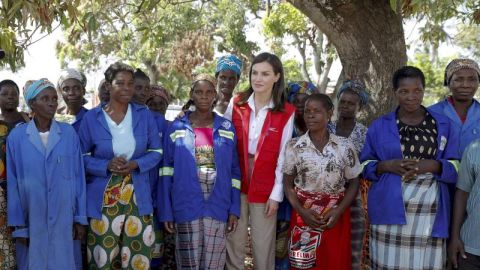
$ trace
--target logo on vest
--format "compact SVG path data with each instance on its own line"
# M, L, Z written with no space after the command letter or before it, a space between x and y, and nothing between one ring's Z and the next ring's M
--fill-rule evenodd
M222 125L222 127L226 128L224 129L229 129L231 127L231 123L229 121L225 120L221 125Z

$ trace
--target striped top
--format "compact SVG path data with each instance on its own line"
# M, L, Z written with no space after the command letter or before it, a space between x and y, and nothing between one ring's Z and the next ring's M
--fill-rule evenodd
M464 243L466 252L479 256L480 256L480 211L477 209L480 209L480 140L475 140L467 147L463 154L457 185L457 188L469 193L466 210L467 214L461 229L461 238Z

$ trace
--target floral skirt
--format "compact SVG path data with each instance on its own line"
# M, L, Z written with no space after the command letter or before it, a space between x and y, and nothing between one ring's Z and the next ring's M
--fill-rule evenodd
M124 269L145 270L150 269L150 264L155 241L155 236L152 219L152 215L140 216L138 211L133 184L131 180L131 175L124 177L114 175L111 177L104 194L104 203L101 220L93 219L90 220L87 242L87 253L89 269Z

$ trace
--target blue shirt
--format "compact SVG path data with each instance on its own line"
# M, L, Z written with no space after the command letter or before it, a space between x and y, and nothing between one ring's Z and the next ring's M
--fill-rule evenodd
M78 137L74 129L68 124L52 121L46 148L42 143L34 120L19 126L9 134L7 145L8 222L9 226L25 227L14 232L13 237L29 237L28 262L28 268L41 270L52 269L75 269L72 232L74 222L87 225L85 179L83 161Z
M110 161L114 156L114 150L112 144L112 135L102 111L102 104L87 112L83 118L79 133L87 176L87 216L97 219L101 219L101 213L103 201L103 195L109 179L111 175L107 168ZM162 157L162 146L158 134L157 126L153 117L149 110L144 106L130 103L132 114L132 125L135 142L135 150L131 159L137 162L138 168L132 172L132 176L138 209L140 215L147 215L153 213L152 194L149 177L149 171L159 163Z
M463 154L460 169L457 186L457 188L466 192L469 193L466 208L466 217L461 229L461 238L464 243L465 251L475 255L480 256L480 208L480 140L476 140L469 145L465 150Z
M405 210L402 192L402 183L400 175L389 173L384 173L378 176L376 172L378 162L395 159L403 159L399 134L396 119L396 112L394 111L379 118L372 123L368 129L365 145L360 155L360 160L364 166L363 173L364 177L372 182L368 195L368 213L371 224L397 224L401 225L406 224ZM436 160L441 163L442 171L440 175L433 175L439 184L438 207L432 232L432 236L444 238L448 237L448 229L450 218L450 197L447 185L456 183L459 157L458 152L458 135L452 126L448 118L444 116L427 109L436 122L438 147L437 149Z
M448 102L448 98L442 101L431 106L430 110L443 115L450 119L453 130L457 133L457 137L460 138L457 145L457 148L459 152L459 156L461 157L465 148L473 141L480 138L480 103L474 99L472 105L468 108L466 120L463 124L456 111L454 107Z
M207 199L205 199L198 179L195 155L195 135L188 118L190 113L188 113L183 117L174 121L168 130L166 138L164 164L158 190L157 200L159 221L173 221L177 223L182 223L195 220L204 217L210 217L226 223L230 214L240 217L240 170L237 151L235 130L232 123L228 120L215 114L213 129L214 155L217 177L212 191Z

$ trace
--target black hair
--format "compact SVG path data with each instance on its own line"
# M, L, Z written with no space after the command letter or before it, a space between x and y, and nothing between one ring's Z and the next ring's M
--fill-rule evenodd
M98 87L98 92L105 90L106 90L105 81L106 83L105 79L102 79L99 84Z
M316 93L308 96L305 101L305 104L310 101L319 101L324 107L327 111L333 110L334 109L334 105L331 99L328 95L320 93Z
M140 69L137 68L134 73L134 79L141 79L150 81L150 79L148 75Z
M413 66L405 66L395 71L395 72L392 79L394 90L397 90L399 86L400 82L400 80L407 78L419 78L421 81L423 87L425 87L425 78L424 74L421 69L418 68Z
M189 109L194 103L193 99L189 99L186 104L185 103L181 110L184 111L184 112L189 110Z
M18 94L19 92L19 88L17 84L12 80L7 79L0 82L0 89L5 86L13 86L17 91Z
M276 55L269 53L265 52L258 55L254 58L250 67L249 76L249 83L250 85L248 90L244 91L239 94L240 98L239 105L245 104L250 96L253 92L251 80L252 74L252 69L255 64L265 62L269 63L272 67L275 75L280 74L279 80L273 85L272 94L272 100L274 105L271 111L283 111L285 102L287 102L287 98L284 79L284 71L282 63L280 59Z
M105 81L111 84L117 73L122 72L127 72L131 73L132 77L134 77L134 69L130 66L126 64L120 62L116 62L112 64L111 64L104 73L105 79Z

